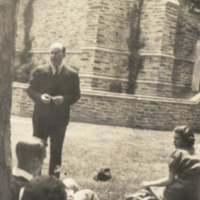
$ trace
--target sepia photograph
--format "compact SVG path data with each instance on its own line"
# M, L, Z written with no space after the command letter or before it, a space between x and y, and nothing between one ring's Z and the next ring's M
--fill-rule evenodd
M0 178L0 200L200 200L200 0L0 0Z

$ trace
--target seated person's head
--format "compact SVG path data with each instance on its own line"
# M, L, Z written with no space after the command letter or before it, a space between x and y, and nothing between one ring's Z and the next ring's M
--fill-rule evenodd
M22 196L21 200L65 200L67 199L67 195L65 191L65 185L59 180L51 176L38 176L34 178L33 178L25 188L23 193Z
M174 143L177 148L188 147L189 147L194 145L195 139L194 134L192 130L186 126L179 126L174 129L175 136L174 134Z
M36 176L40 173L43 163L44 160L46 156L46 146L47 146L46 142L41 139L34 137L30 137L32 138L25 139L18 142L16 146L16 152L18 163L18 168L22 169L26 171L34 176Z

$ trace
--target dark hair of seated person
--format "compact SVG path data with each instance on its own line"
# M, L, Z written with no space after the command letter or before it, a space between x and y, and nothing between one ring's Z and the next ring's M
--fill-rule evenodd
M38 157L41 160L44 153L46 146L47 148L47 143L43 140L39 138L35 137L29 137L31 138L26 138L22 140L19 141L16 146L16 152L18 163L18 168L19 166L22 170L25 166L29 165L31 160L33 160L34 157Z
M174 131L175 132L179 134L180 134L180 135L183 139L188 145L189 146L193 146L195 142L195 139L194 134L192 130L186 126L179 126L175 128Z
M51 176L38 176L34 178L33 178L25 188L22 198L22 200L65 200L67 199L67 195L65 189L65 185L59 180Z

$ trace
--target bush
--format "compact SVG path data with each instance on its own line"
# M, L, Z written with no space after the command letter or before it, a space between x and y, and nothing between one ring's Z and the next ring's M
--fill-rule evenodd
M18 64L14 66L13 73L13 81L23 83L28 83L30 78L30 75L32 71L36 66L32 61L29 62L21 65L21 66Z
M123 92L122 86L121 82L115 81L117 82L112 82L109 86L109 90L110 92L121 93Z

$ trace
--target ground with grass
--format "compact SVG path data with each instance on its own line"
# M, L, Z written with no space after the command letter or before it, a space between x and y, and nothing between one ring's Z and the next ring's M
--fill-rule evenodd
M67 129L63 150L63 164L61 172L61 178L69 177L74 179L79 184L82 189L88 188L94 190L99 195L102 200L123 200L125 194L130 194L139 189L142 181L147 180L153 180L165 176L168 169L167 165L169 156L174 149L173 142L173 133L166 131L158 131L134 129L128 128L79 123L75 123L71 122ZM32 135L32 123L30 118L22 118L14 116L11 119L11 124L12 138L11 136L12 145L13 167L16 163L15 148L16 144L21 138ZM96 175L101 168L111 168L112 179L106 182L97 182L93 180L93 176ZM43 174L48 174L49 150L48 148L47 157L44 163ZM200 143L200 135L196 135L196 143Z

